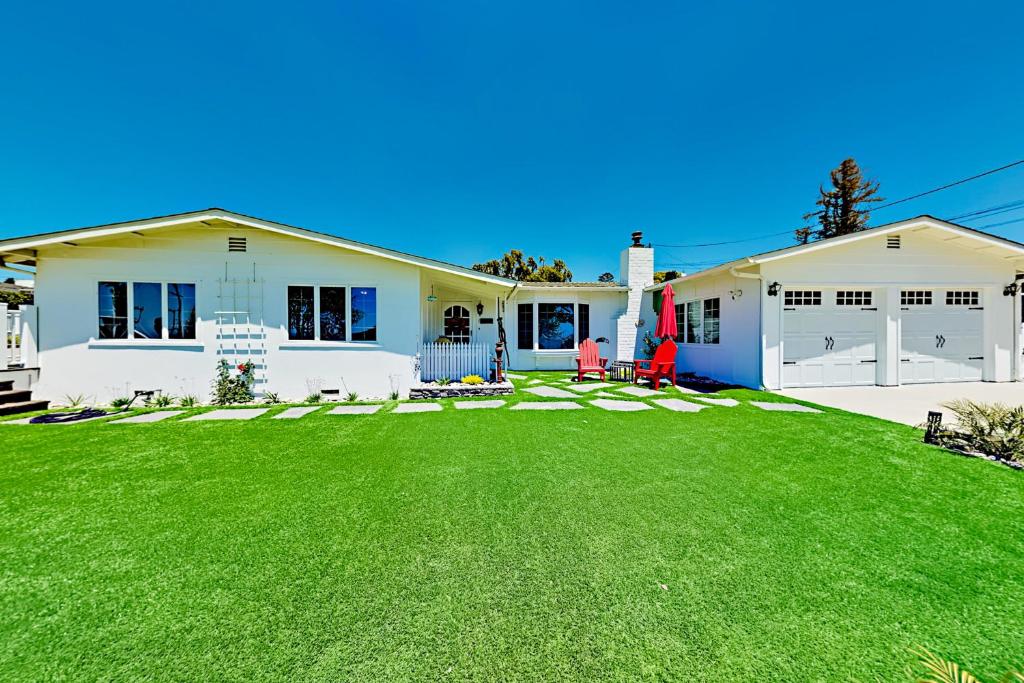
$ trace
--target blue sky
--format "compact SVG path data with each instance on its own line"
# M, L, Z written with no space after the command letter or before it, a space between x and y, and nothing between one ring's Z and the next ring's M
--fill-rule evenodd
M819 3L588 3L405 2L327 3L145 3L7 4L0 32L3 96L0 114L0 237L218 206L466 265L514 248L567 261L580 281L617 268L617 252L638 228L654 243L677 244L742 239L797 227L829 169L853 155L893 200L1024 157L1024 53L1019 44L1023 3ZM875 225L925 212L946 217L1024 198L1023 166L874 215ZM704 249L659 249L659 268L687 261L687 269L792 243L787 236ZM992 229L1011 238L1024 239L1024 221ZM1024 216L1024 210L973 223L977 227Z

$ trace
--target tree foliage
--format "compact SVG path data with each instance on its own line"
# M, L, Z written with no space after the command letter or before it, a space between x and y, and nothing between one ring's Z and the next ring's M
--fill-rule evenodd
M802 219L806 221L815 220L817 225L806 225L794 231L797 243L805 244L810 241L844 235L867 229L868 224L870 204L885 200L877 195L879 182L865 178L854 158L847 158L837 167L830 172L831 189L827 190L822 186L819 187L819 197L816 204L820 209L805 214Z
M598 281L604 283L614 282L615 278L614 274L610 272L604 272L598 277Z
M535 258L525 256L522 251L514 249L506 253L499 259L493 259L483 263L473 264L472 269L476 271L520 281L535 282L568 282L572 280L572 273L562 259L555 259L549 265L543 257Z
M681 277L682 275L679 271L673 270L668 270L666 271L656 271L653 275L653 280L655 284L659 284L668 281Z

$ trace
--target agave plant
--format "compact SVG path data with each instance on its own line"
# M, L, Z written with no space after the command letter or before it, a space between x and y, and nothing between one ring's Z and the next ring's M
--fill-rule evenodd
M923 648L912 651L918 657L921 668L925 671L924 675L915 677L916 683L982 683L979 679L969 672L963 669L956 663L939 656ZM1024 674L1018 671L1009 671L1001 680L1007 683L1024 683Z

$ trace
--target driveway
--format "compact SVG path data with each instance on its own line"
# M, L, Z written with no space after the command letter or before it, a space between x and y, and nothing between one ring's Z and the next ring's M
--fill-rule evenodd
M944 421L950 419L949 411L942 408L940 404L958 399L969 399L982 402L996 402L1013 405L1024 405L1024 383L1016 382L995 383L985 382L923 384L888 387L875 386L789 389L775 392L783 396L915 426L925 422L929 410L944 412Z

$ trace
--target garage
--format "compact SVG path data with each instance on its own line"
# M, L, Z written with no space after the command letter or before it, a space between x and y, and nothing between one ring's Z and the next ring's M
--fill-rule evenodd
M871 385L876 384L878 321L878 311L875 291L868 289L802 289L783 292L783 357L782 378L784 387L842 386Z
M983 309L979 290L907 289L901 291L900 379L901 384L980 381L982 377L984 355L983 350Z

